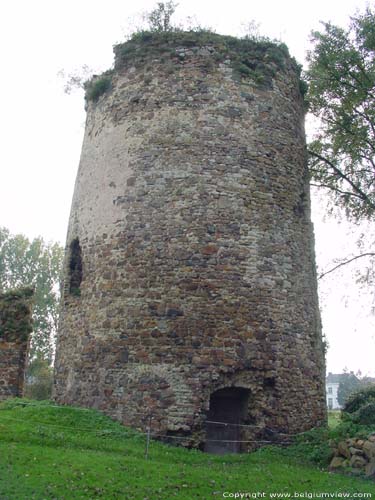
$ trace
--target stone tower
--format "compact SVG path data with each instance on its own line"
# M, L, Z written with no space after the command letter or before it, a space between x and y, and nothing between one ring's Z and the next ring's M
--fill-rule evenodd
M127 425L143 428L151 414L153 434L217 452L240 450L240 445L229 441L265 440L303 431L325 422L324 357L318 306L304 130L304 112L297 67L283 46L216 35L185 33L144 34L115 48L115 69L93 79L87 89L87 122L68 230L62 316L58 338L55 374L55 396L58 402L98 408Z

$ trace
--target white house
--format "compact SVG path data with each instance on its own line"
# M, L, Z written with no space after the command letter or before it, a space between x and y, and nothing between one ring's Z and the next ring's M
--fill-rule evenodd
M327 406L329 410L337 410L342 408L338 402L337 397L340 380L341 374L336 374L328 373L326 380L326 394Z

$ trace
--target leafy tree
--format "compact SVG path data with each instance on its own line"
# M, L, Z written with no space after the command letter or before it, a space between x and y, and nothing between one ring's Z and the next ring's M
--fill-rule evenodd
M133 32L127 35L129 38L138 32L148 31L153 32L164 32L179 31L180 28L172 24L171 19L178 5L170 0L166 2L158 2L155 8L149 12L143 14L143 27L139 27ZM83 89L92 93L93 87L93 76L97 71L85 64L67 75L64 69L60 70L57 74L63 80L64 84L63 89L66 94L71 94L76 89ZM108 77L105 81L102 77L100 85L104 85L109 82ZM193 31L201 28L197 26L188 28ZM96 84L96 91L100 90ZM90 99L95 98L93 95ZM188 19L192 22L191 18Z
M34 289L34 299L33 310L34 330L31 337L31 356L40 355L50 363L53 357L54 337L57 328L59 300L59 287L63 258L63 248L56 243L45 243L43 239L39 237L31 241L21 234L13 235L5 228L0 228L0 291L31 285Z
M30 362L27 368L26 379L24 391L25 397L33 399L42 400L51 399L53 380L53 370L47 360L38 353Z
M357 391L361 386L361 380L353 372L349 372L344 370L344 374L341 374L340 379L337 396L338 403L343 406L351 394Z
M343 374L340 375L340 379L338 391L338 401L341 406L345 406L344 411L350 411L346 409L348 406L348 401L352 401L354 399L358 399L360 395L370 393L373 397L375 393L375 387L374 380L367 376L362 376L361 370L354 374L354 372L350 372L346 369L344 369ZM368 403L367 399L364 403Z
M323 23L324 31L313 32L312 39L315 44L314 50L309 53L309 69L307 73L309 84L308 98L311 112L320 119L320 130L316 138L309 146L311 173L318 185L329 189L333 195L335 202L344 207L348 216L356 220L372 217L375 213L375 57L375 14L369 7L364 14L352 18L349 28L345 30L330 23Z
M177 8L178 4L174 3L174 2L170 0L166 2L158 2L156 7L150 12L146 16L146 20L149 26L149 30L152 32L163 32L174 31L176 28L171 24L171 18Z
M308 55L309 67L307 74L309 86L308 98L310 110L319 120L319 131L314 139L309 145L309 159L313 185L327 189L331 196L332 207L338 206L344 209L347 217L357 223L365 220L372 221L375 214L375 12L369 8L362 14L358 14L352 18L348 28L344 29L329 23L323 23L323 30L313 32L312 37L314 48ZM369 258L368 266L359 281L370 283L374 280L375 258L374 243L368 236L357 243L361 252L357 255L352 255L321 275L321 277L351 262L363 257Z

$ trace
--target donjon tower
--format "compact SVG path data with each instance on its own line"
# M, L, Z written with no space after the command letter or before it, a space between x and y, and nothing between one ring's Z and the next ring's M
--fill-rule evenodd
M58 402L97 408L127 425L144 429L152 415L152 434L186 445L219 452L246 450L247 444L234 442L278 439L323 424L326 418L324 388L324 355L319 314L304 129L304 107L298 69L283 46L210 34L184 33L145 33L115 48L115 69L93 79L87 89L87 122L68 229L61 320L58 336L55 372L55 397Z

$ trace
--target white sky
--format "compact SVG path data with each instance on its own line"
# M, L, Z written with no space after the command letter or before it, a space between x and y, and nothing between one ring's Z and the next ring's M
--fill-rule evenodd
M8 227L13 233L23 233L31 238L41 235L44 239L64 243L74 184L79 159L85 120L83 93L76 92L68 96L63 93L63 82L57 75L62 68L67 75L85 64L98 71L108 69L113 62L112 45L124 40L124 34L129 28L129 19L134 19L137 13L150 10L155 4L155 0L139 0L135 3L121 0L32 0L13 0L0 3L0 45L2 71L0 81L1 110L0 131L0 226ZM195 16L201 25L213 27L222 34L241 34L241 25L253 20L260 24L260 33L283 40L289 47L291 53L302 63L309 46L309 34L312 29L318 29L320 19L344 25L357 8L363 11L366 4L365 0L316 0L312 2L292 0L263 0L259 1L233 0L220 3L216 0L179 0L178 17ZM354 284L351 269L320 280L323 325L330 347L327 358L328 371L339 372L345 367L375 375L375 319L370 315L371 297ZM323 212L317 201L314 205L314 215L318 264L321 269L329 268L334 258L353 252L348 224L340 224L333 220L322 221Z

